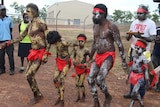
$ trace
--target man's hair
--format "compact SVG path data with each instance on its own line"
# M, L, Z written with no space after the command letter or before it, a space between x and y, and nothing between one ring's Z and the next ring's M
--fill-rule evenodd
M102 10L106 13L106 17L108 15L108 11L107 7L103 4L97 4L93 7L96 8L98 8Z
M148 7L142 4L138 6L140 7L138 8L141 8L145 10L146 12L150 12L148 11Z
M31 8L31 11L34 17L38 17L39 15L39 10L37 5L32 3L30 3L25 7L27 8Z
M78 38L79 37L83 37L86 41L87 38L85 34L80 34L76 37Z
M49 31L47 35L47 40L49 44L53 44L61 40L61 34L60 36L59 32L55 31Z

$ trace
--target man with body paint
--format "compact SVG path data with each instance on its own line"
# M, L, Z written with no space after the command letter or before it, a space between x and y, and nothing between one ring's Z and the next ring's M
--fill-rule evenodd
M112 99L112 97L109 92L106 83L106 79L107 75L111 69L115 61L115 49L114 42L117 44L120 54L122 61L122 66L125 71L126 71L128 67L127 68L126 58L123 45L120 37L120 33L118 27L112 22L107 19L107 13L108 15L107 8L104 4L96 4L93 9L93 17L92 17L94 25L93 26L93 33L94 39L91 50L90 58L88 63L92 62L89 75L88 78L88 82L90 86L90 91L93 96L94 102L94 106L92 107L100 107L100 104L98 98L98 92L96 86L98 86L101 90L103 93L105 97L103 107L109 107ZM96 53L94 61L93 62L93 57L95 53Z

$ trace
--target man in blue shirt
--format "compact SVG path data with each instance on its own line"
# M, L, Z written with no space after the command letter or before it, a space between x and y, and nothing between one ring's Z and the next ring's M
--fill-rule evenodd
M12 18L6 15L6 10L5 6L0 4L0 46L9 40L13 39L12 38L12 33L13 25ZM7 54L9 59L10 71L10 75L14 75L14 71L15 67L14 62L14 57L13 53L14 51L14 47L15 46L11 45L7 47L2 49L1 47L0 52L0 74L6 73L5 72L5 51Z

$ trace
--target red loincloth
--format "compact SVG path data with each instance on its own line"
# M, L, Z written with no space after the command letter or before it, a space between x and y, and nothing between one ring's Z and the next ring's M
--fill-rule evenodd
M113 67L115 59L115 52L106 52L102 54L96 54L95 61L99 68L101 66L104 61L107 57L112 56L113 60L112 62L112 66L111 69Z
M30 52L28 56L27 57L29 61L33 61L39 59L42 61L42 58L45 52L45 49L44 48L42 49L37 50L31 49L30 49L29 53Z
M130 78L129 79L130 83L134 85L137 84L137 83L139 79L144 78L144 73L143 72L141 73L137 73L131 72L130 74Z
M79 64L75 66L74 66L76 73L79 75L83 74L85 71L88 75L90 70L88 69L90 68L85 67L87 66L83 64ZM82 66L84 66L84 68L79 68Z
M67 62L65 59L61 59L57 57L55 60L56 60L57 68L58 66L58 71L62 72L63 68L67 65L69 65L67 64L71 65L71 57Z

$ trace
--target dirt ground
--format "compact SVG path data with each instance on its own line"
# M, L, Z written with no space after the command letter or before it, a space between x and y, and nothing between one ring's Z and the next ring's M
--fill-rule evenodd
M28 103L33 96L32 92L25 77L25 73L19 73L20 62L20 58L18 57L17 56L17 45L15 45L15 53L14 51L15 64L16 68L15 69L15 75L11 76L9 74L9 68L7 54L6 57L6 67L7 69L5 74L0 75L0 84L1 82L0 89L0 107L30 107ZM44 65L42 65L36 75L37 82L40 90L45 98L42 101L37 104L36 104L31 107L57 107L59 106L54 106L54 103L57 97L56 89L55 88L53 84L53 73L55 64L54 55L52 55L51 57L50 55L48 62ZM125 79L117 79L124 74L123 73L123 72L120 65L121 65L121 61L119 55L119 53L117 53L116 62L113 68L108 75L106 79L106 81L109 91L112 96L113 99L110 107L129 107L130 102L131 101L123 98L123 94L128 92L130 86L125 84ZM73 66L72 66L66 78L65 85L65 107L92 107L93 105L93 99L90 93L89 88L87 81L88 80L85 81L86 93L86 98L85 102L81 102L75 103L76 96L75 85L75 81L73 77L71 77L71 74L74 73ZM145 107L160 107L160 93L156 93L153 88L152 90L146 92L146 94L143 100L144 102ZM104 97L100 90L98 89L99 98L101 106L103 105ZM125 49L128 47L127 43L123 43L125 44ZM138 107L138 103L136 103L134 107ZM13 32L15 33L14 36L18 32ZM26 61L25 64L26 66Z

